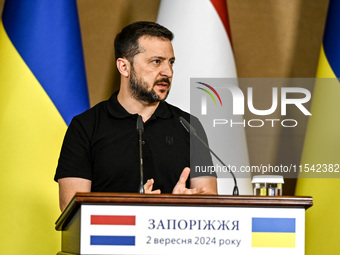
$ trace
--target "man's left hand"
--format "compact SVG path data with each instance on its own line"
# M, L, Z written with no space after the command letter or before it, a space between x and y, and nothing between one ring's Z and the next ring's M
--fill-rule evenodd
M180 177L179 180L174 188L172 193L175 194L217 194L217 189L216 178L212 178L208 177L208 178L201 177L195 178L191 180L191 187L190 189L186 188L186 182L189 176L190 172L190 168L186 167L182 172Z

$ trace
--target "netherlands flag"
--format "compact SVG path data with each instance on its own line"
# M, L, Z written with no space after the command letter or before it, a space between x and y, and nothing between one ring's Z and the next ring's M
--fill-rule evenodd
M175 105L188 112L190 111L190 78L237 78L237 73L230 39L230 35L227 6L225 0L162 0L160 4L157 20L157 22L171 30L174 34L173 44L176 61L174 68L174 73L171 91L167 100L170 103ZM239 146L232 146L222 152L217 151L217 155L222 155L222 160L236 166L244 166L249 165L248 153L244 128L236 129L229 129L224 135L229 144L236 144ZM232 179L228 178L218 178L218 190L219 194L231 194L231 189L224 188L233 186ZM238 183L241 194L252 194L252 190L250 178L239 178ZM213 148L218 148L221 143L220 137L208 134L209 145ZM223 116L227 119L233 118L235 122L242 122L243 116L233 116L227 113Z
M90 245L108 245L131 246L135 246L136 236L134 235L121 235L120 228L116 230L118 231L113 230L111 235L90 235ZM136 216L118 215L91 215L91 226L123 226L121 227L128 226L136 226Z

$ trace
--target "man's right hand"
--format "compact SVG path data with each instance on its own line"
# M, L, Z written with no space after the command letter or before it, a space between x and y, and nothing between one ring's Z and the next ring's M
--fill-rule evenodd
M153 189L154 179L149 179L144 185L144 193L147 194L160 194L161 192L161 190L159 189L155 190L151 190Z

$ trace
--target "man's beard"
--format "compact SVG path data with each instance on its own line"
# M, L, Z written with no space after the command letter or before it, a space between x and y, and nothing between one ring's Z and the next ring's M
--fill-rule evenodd
M138 100L149 104L161 101L164 101L167 97L169 93L169 89L164 99L160 99L159 95L157 95L152 86L150 92L148 89L148 84L140 78L138 79L135 71L133 67L132 67L130 75L130 85L129 87L133 97ZM153 84L156 84L160 82L164 82L168 83L168 86L170 86L170 82L168 78L164 78L159 80L158 80Z

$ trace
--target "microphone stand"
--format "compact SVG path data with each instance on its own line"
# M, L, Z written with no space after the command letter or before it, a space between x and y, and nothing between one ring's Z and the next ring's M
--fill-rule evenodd
M179 117L179 119L184 128L191 134L191 133L207 148L215 157L221 164L227 168L229 172L232 176L234 181L233 195L239 195L239 191L236 178L234 174L218 156L213 152L205 141L204 141L198 136L196 131L189 122L186 121L183 117Z
M139 137L139 152L140 170L140 183L138 192L141 194L145 193L144 192L144 184L143 167L143 162L142 145L142 134L144 131L144 125L142 119L143 118L139 115L138 114L137 121L137 129Z

